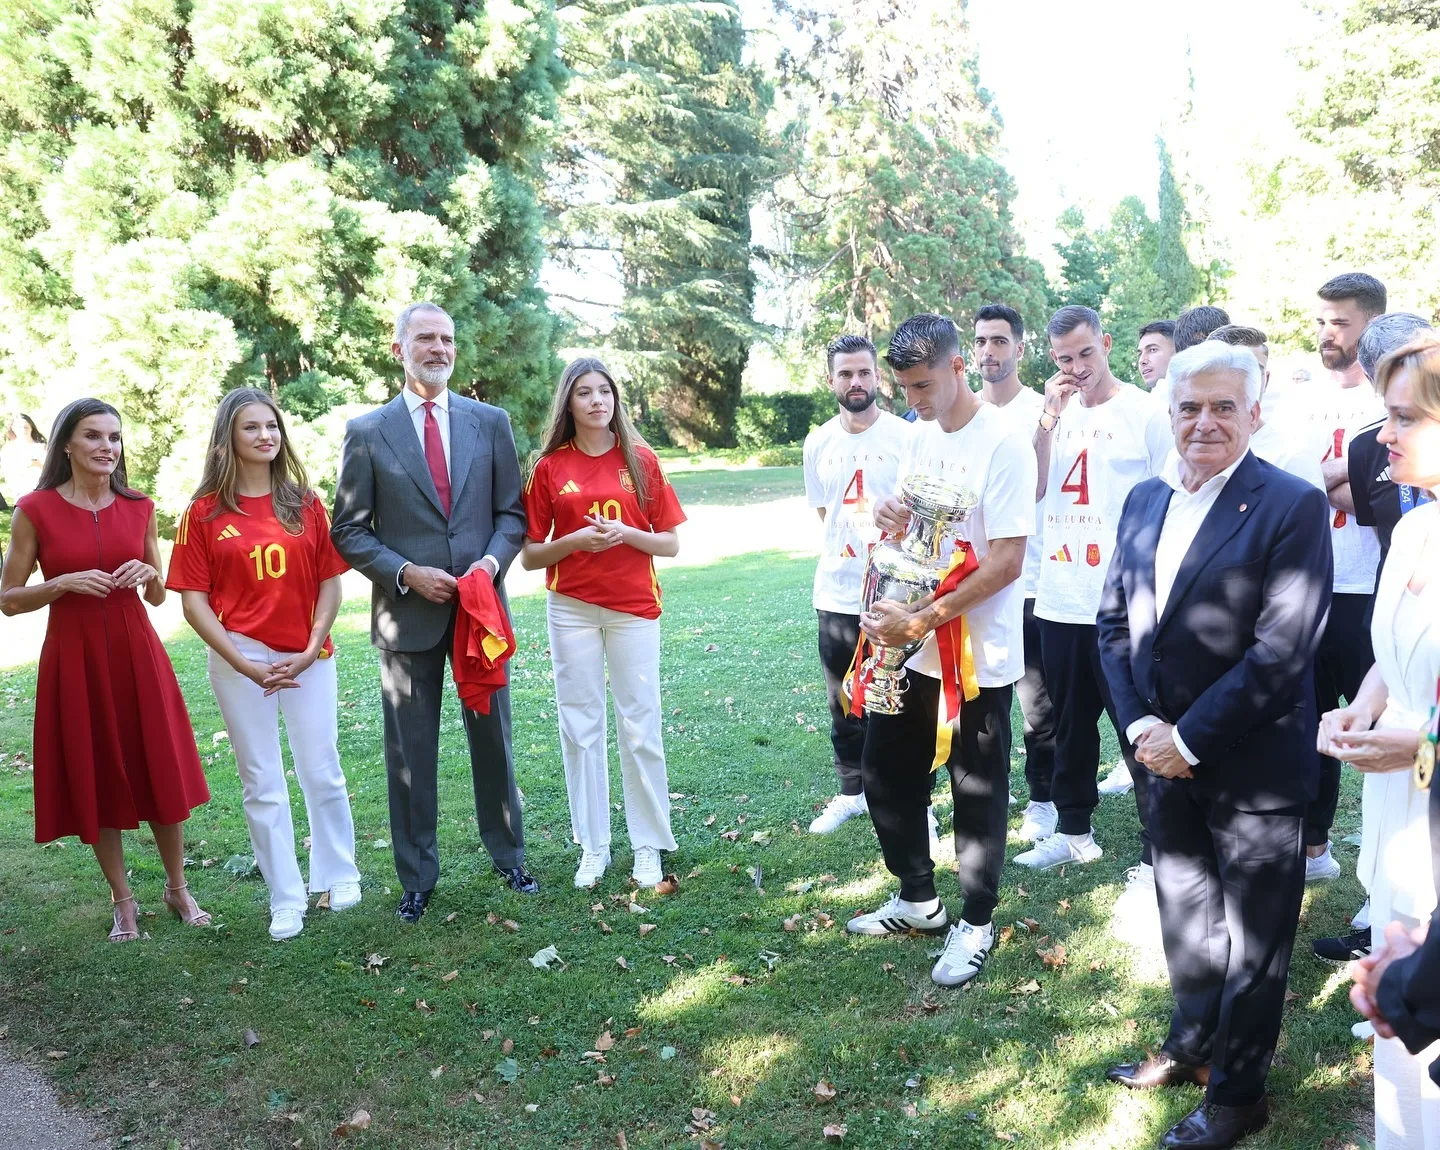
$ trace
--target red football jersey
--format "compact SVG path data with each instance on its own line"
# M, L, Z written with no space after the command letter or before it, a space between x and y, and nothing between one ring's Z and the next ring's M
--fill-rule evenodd
M226 629L246 636L284 654L302 653L309 641L320 583L349 569L330 541L328 514L319 498L312 498L302 513L302 532L296 536L287 532L275 516L270 495L255 497L238 496L239 515L223 509L211 519L219 500L210 495L193 501L178 524L166 585L172 591L205 591L217 616ZM329 635L323 647L323 658L334 653Z
M533 543L562 537L586 526L585 516L597 514L658 533L668 531L686 520L679 502L654 453L644 446L636 449L647 476L647 508L642 511L620 447L594 458L576 448L573 440L538 461L526 485L524 501L528 521L527 536ZM603 552L576 551L547 570L546 588L579 600L645 618L657 618L661 612L661 595L652 557L624 543Z

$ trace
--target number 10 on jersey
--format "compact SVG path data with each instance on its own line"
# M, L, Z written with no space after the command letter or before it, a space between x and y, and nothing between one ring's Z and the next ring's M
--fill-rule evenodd
M286 556L284 548L279 544L272 543L267 546L257 545L247 556L254 562L257 581L262 581L266 578L279 579L286 574Z

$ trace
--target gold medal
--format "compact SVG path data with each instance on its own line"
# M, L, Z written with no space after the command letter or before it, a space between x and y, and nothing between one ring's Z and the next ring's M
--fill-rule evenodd
M1436 760L1435 743L1428 735L1423 735L1414 762L1414 781L1417 788L1421 790L1428 790L1434 773Z

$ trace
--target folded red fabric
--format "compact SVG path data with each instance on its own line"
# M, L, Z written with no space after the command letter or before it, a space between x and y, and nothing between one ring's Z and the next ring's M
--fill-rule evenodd
M513 629L507 612L493 584L484 572L477 571L458 579L459 605L455 624L452 670L460 699L467 708L489 715L491 694L508 684L508 674L505 663L516 650Z

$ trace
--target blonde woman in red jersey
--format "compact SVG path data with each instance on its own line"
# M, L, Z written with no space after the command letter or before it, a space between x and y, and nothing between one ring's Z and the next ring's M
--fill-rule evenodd
M598 881L611 861L605 686L607 669L615 713L626 820L634 855L634 877L641 886L653 886L663 878L660 852L677 848L671 827L663 743L659 673L661 596L652 558L678 553L677 526L686 519L655 455L634 430L613 376L599 359L575 359L563 372L553 404L548 431L526 486L527 540L519 556L526 570L547 568L547 616L573 837L583 850L574 885L584 888Z
M186 619L209 647L209 677L230 737L242 783L243 804L257 864L270 889L272 939L279 941L301 932L308 896L296 858L294 830L279 737L279 719L283 715L297 778L305 798L311 837L309 891L329 891L329 909L342 910L361 901L352 816L338 752L337 681L329 632L338 611L345 563L331 544L328 516L288 443L280 411L267 392L243 387L226 394L217 411L202 481L177 530L166 586L181 593Z

